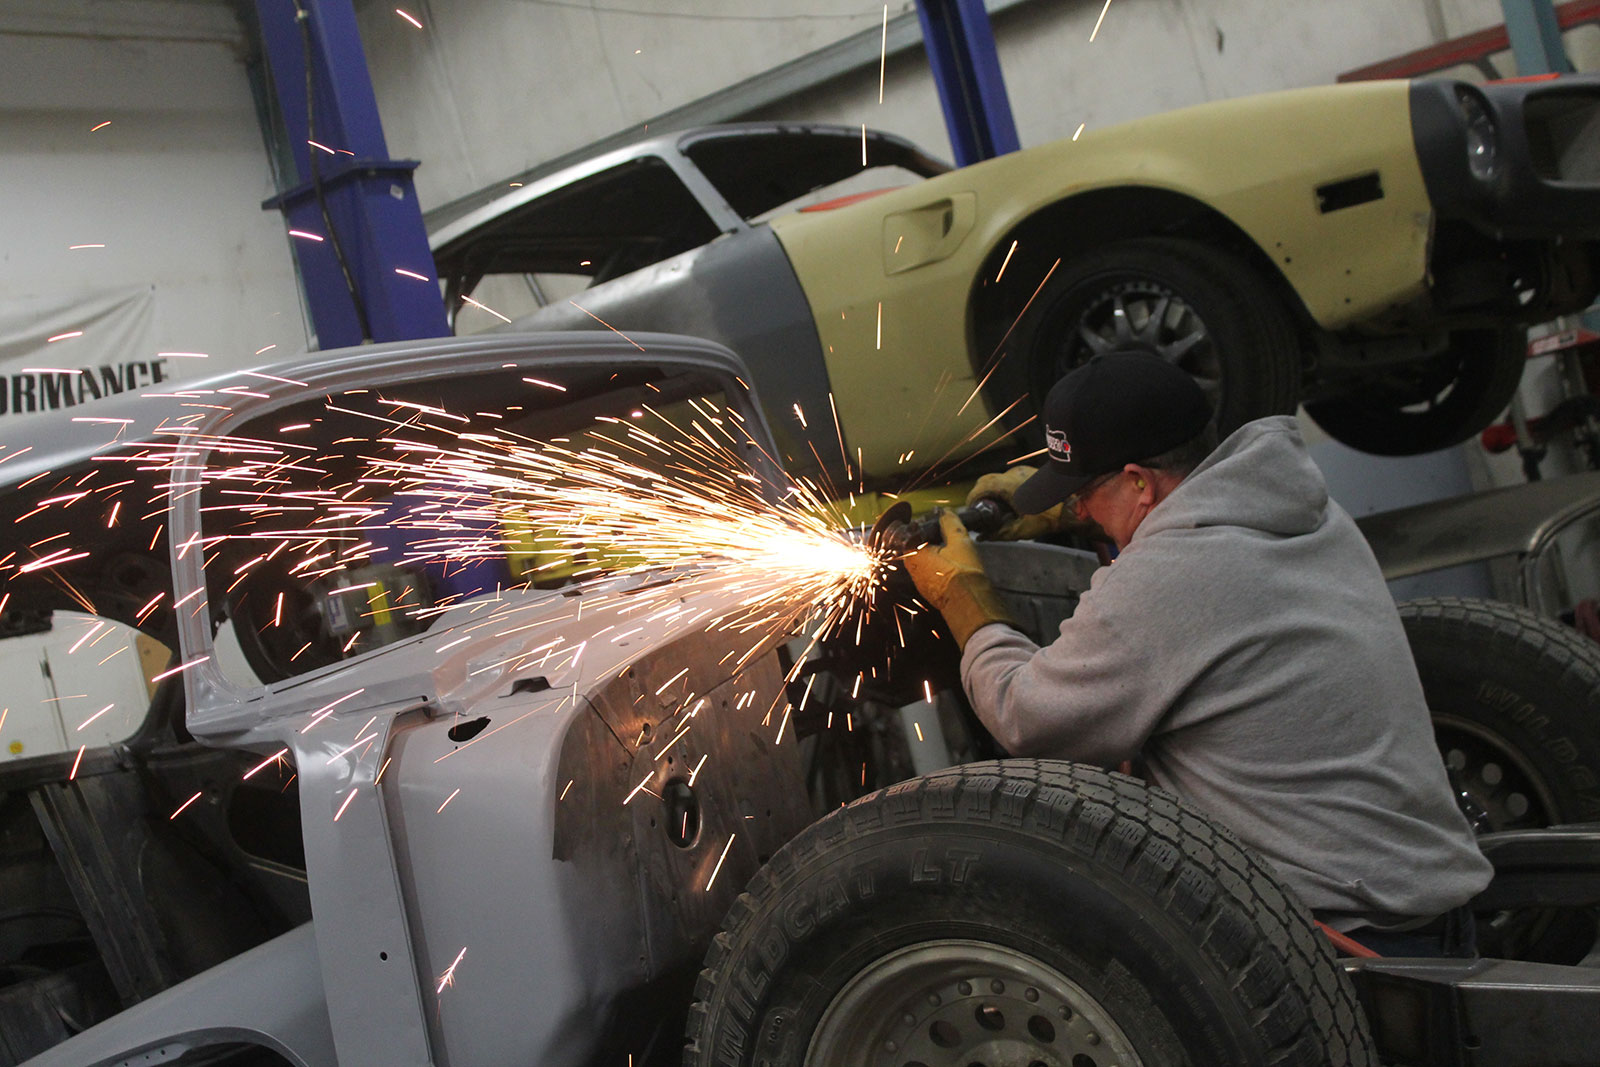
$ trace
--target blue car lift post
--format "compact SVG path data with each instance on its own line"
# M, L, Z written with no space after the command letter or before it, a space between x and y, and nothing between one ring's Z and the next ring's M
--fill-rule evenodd
M277 108L300 183L263 203L263 208L282 210L290 230L315 236L291 238L319 349L364 343L442 336L450 334L411 174L418 162L389 158L351 0L256 0L256 14Z
M926 48L957 166L964 166L1019 149L1019 142L987 13L982 0L917 0L917 8Z

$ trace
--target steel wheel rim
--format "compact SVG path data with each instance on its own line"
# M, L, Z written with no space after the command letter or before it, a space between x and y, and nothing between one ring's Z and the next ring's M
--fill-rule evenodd
M1477 817L1464 810L1476 833L1549 826L1555 822L1558 805L1541 775L1498 734L1472 722L1446 714L1433 713L1435 736L1459 805L1464 793L1483 813Z
M905 947L874 960L849 980L828 1004L812 1038L805 1062L811 1067L851 1064L871 1067L999 1067L1025 1063L1030 1067L1134 1067L1141 1062L1125 1034L1102 1005L1079 985L1033 956L999 944L961 939L937 939Z
M1192 306L1174 291L1147 279L1111 285L1090 299L1062 334L1054 364L1055 381L1095 355L1130 349L1146 350L1189 372L1201 386L1214 408L1220 396L1222 375L1208 326Z
M1540 828L1554 824L1557 805L1541 776L1498 734L1475 723L1451 715L1433 713L1435 733L1453 793L1475 835L1510 829ZM1497 953L1516 956L1543 937L1558 914L1550 908L1505 909L1479 918L1481 931L1496 942L1492 946ZM1483 774L1491 765L1502 768L1499 782L1487 783ZM1519 815L1513 809L1512 800L1519 795L1527 799L1529 808ZM1491 786L1487 796L1472 788L1473 779Z

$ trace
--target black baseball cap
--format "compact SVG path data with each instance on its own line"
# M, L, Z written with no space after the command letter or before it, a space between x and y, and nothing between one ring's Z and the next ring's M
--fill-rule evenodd
M1012 504L1020 514L1038 514L1062 502L1093 479L1133 462L1154 457L1199 435L1213 416L1204 391L1186 371L1152 353L1140 350L1100 353L1062 378L1049 392L1041 409L1049 460L1014 492Z

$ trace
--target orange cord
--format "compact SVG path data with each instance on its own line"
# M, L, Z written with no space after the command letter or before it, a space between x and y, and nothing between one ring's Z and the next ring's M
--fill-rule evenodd
M1316 926L1320 928L1339 952L1349 956L1361 958L1381 958L1381 954L1373 950L1342 933L1319 921L1314 921Z

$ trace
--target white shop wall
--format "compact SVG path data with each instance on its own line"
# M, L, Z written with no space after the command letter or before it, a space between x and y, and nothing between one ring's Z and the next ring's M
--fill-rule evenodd
M647 122L650 118L855 33L881 26L883 6L859 0L651 0L635 3L582 5L498 0L417 0L401 5L424 24L419 31L396 14L392 3L358 3L361 32L392 155L424 160L415 182L425 210L629 127ZM912 9L909 3L895 2L890 13Z
M25 366L80 367L100 362L143 365L126 371L141 383L157 373L178 377L256 361L255 351L275 344L268 358L304 350L308 338L281 216L259 207L275 191L244 65L244 36L228 5L164 2L91 3L9 0L0 7L0 186L6 193L0 218L0 364L10 412L17 384L7 379ZM207 352L209 360L179 357L157 358L160 352ZM46 337L81 329L85 336L45 344Z
M406 9L424 22L420 31L395 13L394 4L358 3L361 31L392 154L424 160L416 184L425 210L631 127L854 34L879 30L884 5L856 0L654 0L650 3L577 5L504 0L417 0ZM1286 87L1330 83L1340 72L1502 21L1498 0L1149 0L1113 0L1094 43L1089 41L1104 0L1035 0L1009 6L992 16L998 50L1023 146L1071 135L1081 121L1100 126L1194 103ZM882 105L877 64L791 96L746 117L865 123L905 135L946 158L951 152L925 57L919 46L889 60ZM909 0L889 4L891 18L915 11Z

